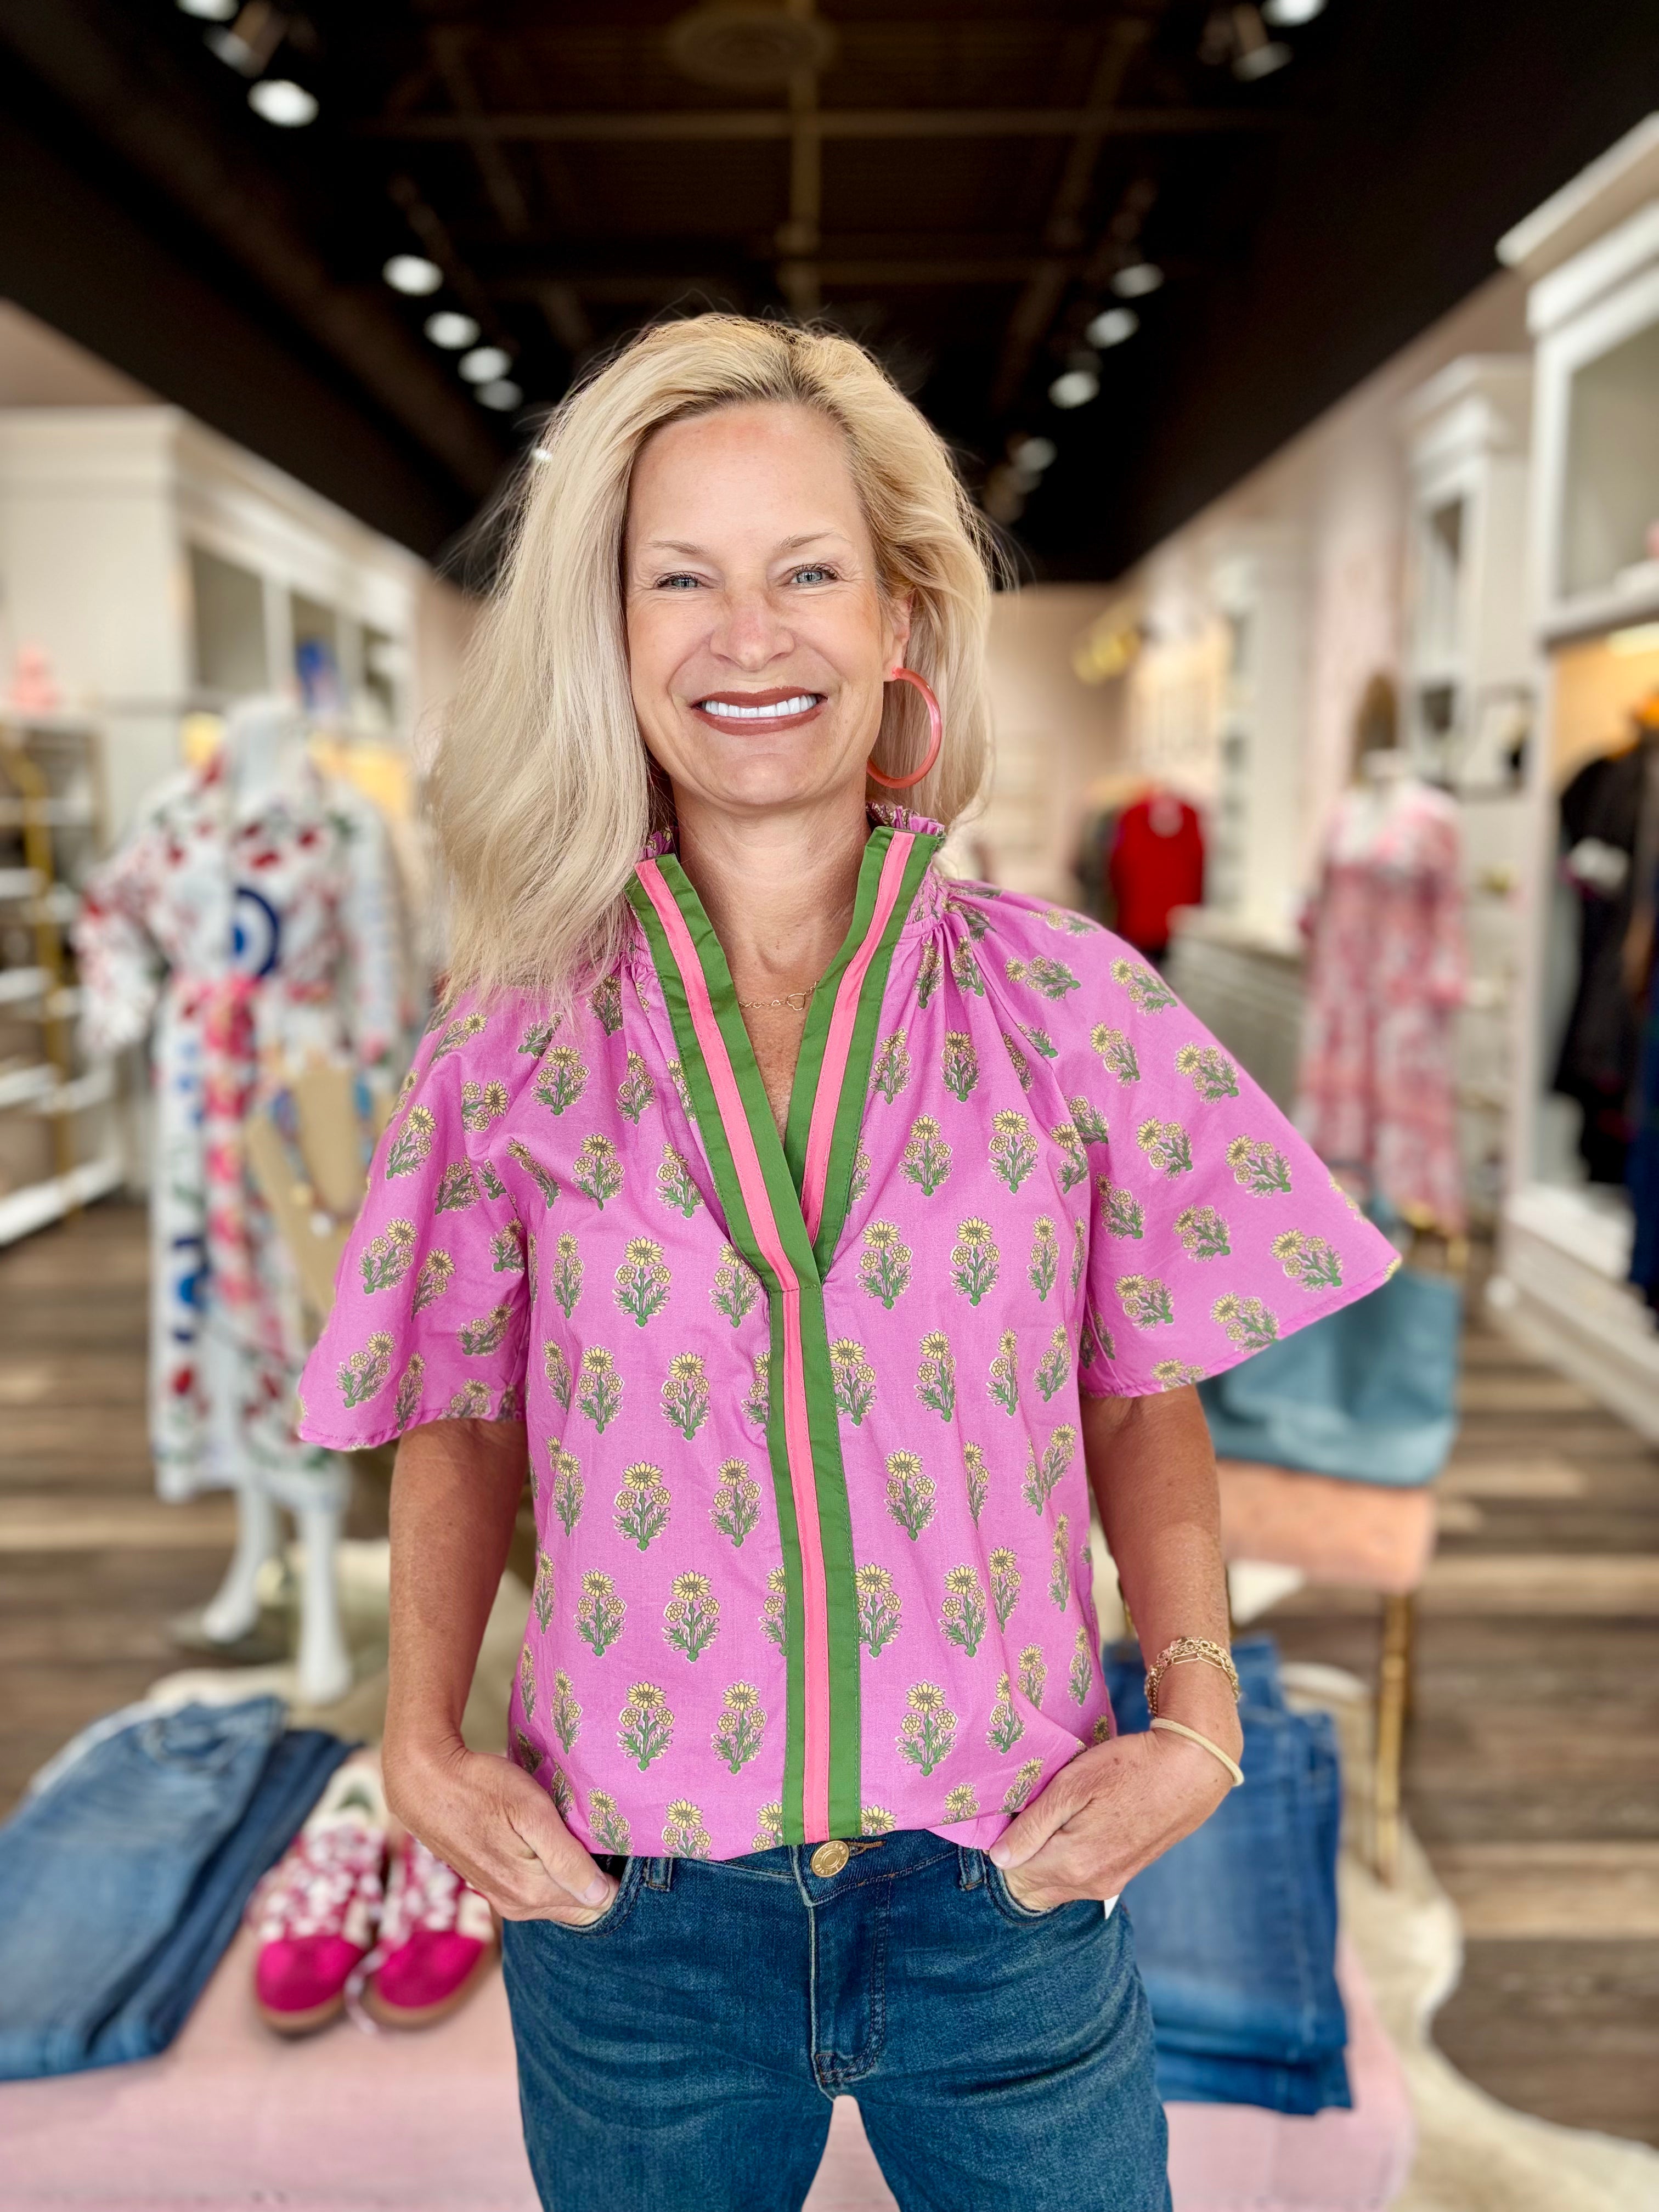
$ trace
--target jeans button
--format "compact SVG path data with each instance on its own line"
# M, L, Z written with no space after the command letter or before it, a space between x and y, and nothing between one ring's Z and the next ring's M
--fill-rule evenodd
M844 1840L836 1839L822 1844L812 1852L810 1862L811 1871L821 1877L831 1877L840 1873L848 1863L850 1855L849 1847Z

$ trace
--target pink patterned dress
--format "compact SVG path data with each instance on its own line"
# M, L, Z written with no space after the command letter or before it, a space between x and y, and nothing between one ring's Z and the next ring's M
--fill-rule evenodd
M622 966L557 1021L522 1000L456 1011L424 1043L378 1158L327 1332L306 1372L303 1434L341 1449L447 1416L526 1421L541 1550L510 1723L516 1755L593 1850L730 1857L776 1844L924 1827L983 1848L1069 1759L1112 1729L1092 1609L1079 1391L1135 1395L1191 1382L1380 1284L1395 1259L1279 1115L1125 945L1077 915L940 876L936 825L884 809L868 838L849 935L811 1001L785 1134L780 1140L714 929L672 852L643 859L631 891L636 934Z
M1401 1209L1423 1208L1448 1232L1463 1229L1466 1213L1456 1130L1454 1021L1467 985L1458 825L1454 802L1429 786L1408 781L1392 794L1379 816L1368 793L1347 793L1335 812L1314 916L1297 1124L1323 1160Z

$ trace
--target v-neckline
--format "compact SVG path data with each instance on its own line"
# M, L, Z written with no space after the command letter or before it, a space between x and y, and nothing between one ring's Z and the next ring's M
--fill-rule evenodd
M897 939L941 835L881 824L872 828L861 856L852 916L840 949L814 990L795 1066L781 1137L742 1015L723 948L696 888L672 853L639 864L635 904L656 956L665 951L685 997L683 1009L669 1009L687 1068L687 1045L707 1071L713 1106L728 1144L746 1135L751 1168L759 1173L779 1235L797 1268L820 1280L831 1261L848 1208L858 1133L887 975ZM734 1106L741 1112L743 1131L728 1127ZM684 974L690 955L696 976Z

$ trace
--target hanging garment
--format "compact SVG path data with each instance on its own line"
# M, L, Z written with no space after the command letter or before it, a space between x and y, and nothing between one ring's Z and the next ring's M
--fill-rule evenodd
M1579 918L1578 978L1553 1080L1553 1090L1577 1102L1583 1113L1578 1149L1591 1182L1617 1184L1625 1179L1631 1130L1629 1108L1638 1052L1638 1015L1623 973L1623 950L1633 909L1635 856L1649 777L1650 748L1639 744L1591 760L1568 783L1559 802L1562 877L1575 896Z
M1376 1287L1397 1256L1143 959L1081 916L937 872L938 825L883 807L865 848L850 933L811 1002L783 1138L764 1094L720 945L685 871L656 840L629 889L635 927L620 965L558 1019L522 994L456 1008L419 1049L407 1095L389 1124L305 1385L304 1434L343 1450L447 1416L525 1424L536 1504L538 1562L510 1724L515 1753L592 1850L730 1858L760 1848L927 1826L985 1849L1046 1781L1111 1726L1093 1614L1079 1395L1132 1396L1184 1387Z
M151 1204L151 1439L161 1495L176 1500L206 1488L256 1483L290 1509L343 1501L343 1472L330 1454L301 1442L293 1426L294 1389L306 1352L289 1258L243 1158L242 1122L266 1085L300 1067L344 1060L371 1070L396 1058L404 1033L399 933L386 841L374 808L347 787L325 780L303 759L284 782L239 809L218 755L204 769L170 780L155 797L129 840L93 877L74 935L85 994L84 1032L91 1050L112 1054L154 1032L155 1116Z
M1205 852L1200 817L1193 806L1167 793L1157 793L1128 805L1120 815L1107 868L1116 915L1115 930L1136 948L1159 959L1168 948L1171 913L1179 907L1198 904L1202 900Z
M1455 1120L1454 1016L1466 982L1460 837L1455 804L1428 785L1407 781L1389 793L1352 792L1338 803L1312 916L1305 1030L1297 1121L1304 1135L1333 1170L1352 1170L1400 1213L1424 1210L1448 1234L1464 1227L1465 1208Z

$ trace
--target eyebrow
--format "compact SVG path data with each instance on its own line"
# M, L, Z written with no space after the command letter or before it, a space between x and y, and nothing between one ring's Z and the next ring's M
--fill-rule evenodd
M798 535L782 541L776 550L779 554L787 554L824 539L836 539L844 544L849 542L842 532L830 526L823 529ZM646 542L641 550L648 552L673 552L696 557L705 557L708 549L689 541L656 538Z

